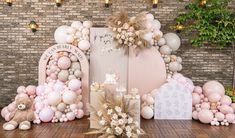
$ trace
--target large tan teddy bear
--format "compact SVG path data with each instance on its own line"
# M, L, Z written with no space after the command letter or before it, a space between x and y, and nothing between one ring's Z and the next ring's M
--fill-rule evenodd
M16 100L16 105L17 109L11 114L12 118L10 121L4 124L3 125L3 129L6 130L12 130L16 129L19 124L19 130L27 130L31 128L31 120L32 122L35 118L33 108L33 99L32 101L29 97L23 96L25 97L17 96L15 102Z

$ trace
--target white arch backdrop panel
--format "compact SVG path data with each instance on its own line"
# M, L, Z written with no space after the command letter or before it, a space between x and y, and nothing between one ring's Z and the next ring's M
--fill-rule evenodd
M90 95L89 88L89 64L87 59L84 53L78 48L72 45L66 44L57 44L50 47L45 51L41 57L39 62L38 75L38 82L40 86L46 82L46 67L50 57L54 54L58 52L64 51L72 53L77 57L81 65L81 70L83 74L81 79L82 85L82 95L83 97L84 111L87 116L88 113L86 109L86 104L89 103L89 93Z

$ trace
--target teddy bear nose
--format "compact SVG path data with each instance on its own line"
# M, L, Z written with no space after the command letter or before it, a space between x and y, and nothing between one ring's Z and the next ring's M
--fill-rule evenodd
M21 104L19 106L18 104L18 109L22 110L25 109L25 105Z

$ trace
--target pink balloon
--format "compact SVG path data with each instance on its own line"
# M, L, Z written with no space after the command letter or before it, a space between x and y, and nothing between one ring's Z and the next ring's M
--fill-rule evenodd
M63 82L59 81L57 81L54 86L53 89L57 92L59 92L63 90L64 89L64 85L65 85Z
M235 120L235 115L230 113L228 115L227 113L225 117L226 119L229 123L233 123Z
M81 81L77 79L72 79L71 81L70 79L68 86L71 90L76 91L80 89L81 85Z
M192 104L194 105L199 104L201 99L198 93L192 93Z
M57 71L58 67L56 65L52 65L50 68L51 72L53 73Z
M76 116L75 115L73 112L70 112L66 114L67 119L71 121L72 120L74 120Z
M25 86L20 86L17 88L17 92L18 94L22 93L26 93L26 89Z
M221 98L221 96L217 93L211 93L208 97L209 101L212 102L218 102Z
M210 104L206 102L203 102L201 105L201 109L210 109Z
M78 109L78 105L76 104L71 104L70 107L71 111L72 110Z
M39 117L41 121L46 122L50 122L53 118L54 114L53 110L47 107L45 108L43 108L39 113Z
M194 92L200 94L202 93L202 88L199 86L195 86L194 88Z
M209 81L203 85L203 91L206 96L208 96L213 93L217 93L221 96L223 96L225 94L225 90L223 85L217 81Z
M223 114L233 113L233 111L232 107L231 107L227 105L221 105L219 108L220 112L225 113Z
M12 103L8 105L7 108L9 112L12 112L16 110L16 104L14 103Z
M230 105L232 102L231 98L229 96L225 95L224 94L220 100L221 104L223 104Z
M40 102L36 102L35 105L35 109L37 110L41 110L44 106L44 104L43 103L39 101Z
M216 117L218 121L223 121L225 117L226 116L222 113L220 112L216 112L218 113L215 113L215 119Z
M30 95L35 95L36 93L36 87L34 85L30 85L26 87L27 94Z
M36 95L39 95L37 96L42 95L42 92L43 94L45 90L45 86L43 85L39 85L38 87L37 85L36 91Z
M16 95L15 100L18 98L28 98L29 96L28 95L24 93L21 93Z
M50 76L51 79L56 80L57 79L57 75L55 73L51 73Z
M71 64L71 60L67 57L66 56L59 58L58 62L58 66L59 68L64 70L69 68Z
M76 91L77 95L79 95L83 92L81 91L83 90L79 89Z
M198 112L197 111L193 111L192 116L194 120L198 120Z
M9 112L7 108L8 107L4 107L1 111L1 115L4 119L6 115L6 114L10 113Z
M81 118L84 116L84 111L80 109L79 109L77 113L76 117L80 119Z
M198 113L198 117L201 122L204 123L209 123L213 120L213 116L214 117L212 112L209 110L204 109L202 110Z

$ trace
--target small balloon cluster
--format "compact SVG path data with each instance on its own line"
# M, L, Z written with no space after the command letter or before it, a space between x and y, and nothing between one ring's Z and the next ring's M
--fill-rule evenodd
M209 123L212 125L217 125L215 126L223 125L228 126L230 122L231 123L235 123L235 116L234 112L235 108L235 103L232 103L232 101L230 97L226 95L225 94L225 90L223 85L217 81L210 81L206 83L205 83L202 88L198 86L196 86L192 94L193 102L193 119L198 120L203 123Z
M154 108L155 100L155 96L158 91L158 89L154 89L154 90L147 94L142 95L142 98L141 96L142 101L141 108L142 106L141 112L141 116L146 119L150 119L153 118L154 114ZM192 92L194 88L194 84L193 83L190 79L183 76L182 74L178 73L173 73L175 74L171 77L173 78L167 79L167 83L173 83L171 82L175 81L180 84L184 86L185 89L191 92Z
M35 123L40 123L41 121L46 122L64 122L75 119L75 117L79 118L83 117L84 113L82 109L83 107L82 98L81 81L82 73L80 64L77 57L73 54L68 52L58 52L53 55L50 59L48 63L46 72L47 76L46 83L37 87L37 96L35 99L35 106L36 110L35 112L36 118Z
M92 22L90 21L85 21L82 23L79 21L75 21L73 22L72 22L71 26L68 26L64 25L57 28L54 34L54 38L56 42L56 43L61 44L71 44L78 47L80 49L88 56L90 51L89 50L91 45L90 44L89 39L90 29L92 26Z
M17 94L15 98L16 101L17 97L27 97L26 100L29 96L32 100L33 99L36 97L36 86L32 85L30 85L26 87L24 86L19 86L17 89ZM14 112L17 110L16 102L14 100L13 102L8 105L9 106L4 107L1 111L1 115L6 121L10 121L12 118L13 117L12 114Z

